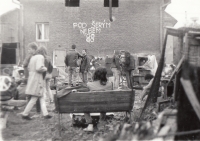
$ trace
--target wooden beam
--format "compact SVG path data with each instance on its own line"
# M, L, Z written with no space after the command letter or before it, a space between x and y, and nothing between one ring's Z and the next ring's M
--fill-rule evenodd
M199 119L200 121L200 105L198 101L194 90L192 86L192 84L190 80L186 80L182 78L180 79L183 86L183 90L184 89L187 96L191 104Z
M173 72L168 82L167 86L168 86L170 82L171 82L173 78L180 68L185 58L185 56L183 56L179 62L176 68Z
M170 35L178 37L183 37L184 36L184 32L185 31L181 30L171 27L166 27L168 32L168 35Z

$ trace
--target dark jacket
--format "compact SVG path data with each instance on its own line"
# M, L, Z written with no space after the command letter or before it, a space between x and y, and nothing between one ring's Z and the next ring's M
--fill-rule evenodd
M88 72L90 64L90 60L88 56L86 55L85 57L84 55L81 61L80 70L81 74L82 73L85 71L87 71Z
M122 71L127 72L125 71L130 71L135 69L135 59L133 55L132 55L128 52L125 53L126 58L125 56L126 62L123 62L123 63L120 61L121 66L122 70Z
M51 62L51 58L48 56L47 55L44 62L46 69L47 67L47 71L45 72L43 72L43 80L45 78L47 74L51 74L53 70L53 66Z
M120 60L118 55L114 55L112 59L111 69L112 68L117 68L119 71L121 69L119 61Z
M47 72L50 73L52 73L53 69L53 65L52 64L51 59L48 55L45 59L45 67L47 68Z
M69 52L67 52L65 59L65 61L64 61L67 67L68 66L73 67L77 67L77 61L80 56L81 58L81 55L73 49L70 49Z

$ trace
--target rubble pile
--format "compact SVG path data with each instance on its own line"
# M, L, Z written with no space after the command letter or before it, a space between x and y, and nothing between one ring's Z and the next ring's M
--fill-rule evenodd
M146 115L146 117L153 117L156 119L152 120L153 119L146 121L134 122L130 124L125 123L121 123L115 124L115 126L110 134L102 136L99 140L100 141L106 141L125 140L135 140L133 141L142 140L152 140L156 139L169 140L169 139L173 140L174 136L173 135L176 131L176 120L175 116L177 111L172 109L165 109L165 110L157 115L155 113L153 116L149 115ZM167 136L170 135L172 136Z

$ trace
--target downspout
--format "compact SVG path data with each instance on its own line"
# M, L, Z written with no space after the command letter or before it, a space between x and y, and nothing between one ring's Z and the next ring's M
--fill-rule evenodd
M160 5L161 5L160 8L160 48L162 52L163 40L163 8L164 8L170 4L172 2L170 1L167 3L163 5L163 0L161 0Z
M112 0L109 0L109 18L111 22L113 21L112 16Z
M25 57L25 53L24 42L25 41L24 38L24 19L23 18L24 14L23 10L24 11L23 5L19 3L18 3L14 0L12 0L12 2L20 6L19 17L19 26L18 33L18 37L20 44L21 53L19 54L21 54L20 57L20 65L22 63Z
M0 68L1 70L1 61L2 47L2 35L1 33L0 40ZM0 17L0 30L2 34L2 29L1 16ZM0 75L1 75L1 71L0 70Z

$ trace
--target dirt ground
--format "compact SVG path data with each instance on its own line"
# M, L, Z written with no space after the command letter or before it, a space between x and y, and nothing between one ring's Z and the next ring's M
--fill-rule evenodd
M24 110L24 106L18 110L16 110L10 111L8 115L7 128L2 130L2 135L3 141L24 141L22 140L29 141L57 141L64 140L62 141L75 140L97 140L101 137L105 136L111 132L114 129L109 127L114 127L117 123L121 123L125 122L124 120L125 112L114 113L114 117L110 120L109 120L107 125L104 131L99 132L96 128L93 133L88 133L83 131L83 128L79 127L72 127L72 121L69 114L63 114L61 123L62 127L61 138L59 135L58 128L59 130L58 119L58 114L53 111L54 107L54 104L47 104L47 109L48 107L49 112L53 117L50 119L44 119L41 114L36 114L36 110L32 108L31 114L34 118L33 120L29 121L22 119L20 113ZM141 93L142 92L138 90L136 93L135 102L132 114L132 120L133 122L138 118L141 108L144 103L145 102L139 103L141 102L138 102L139 97L139 93Z

